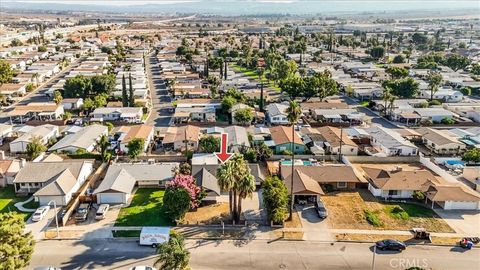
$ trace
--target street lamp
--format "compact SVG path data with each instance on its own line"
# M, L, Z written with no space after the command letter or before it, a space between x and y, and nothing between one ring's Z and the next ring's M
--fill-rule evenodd
M58 240L59 236L59 230L58 221L58 217L56 209L56 202L52 200L50 201L49 201L47 205L50 206L51 203L53 203L54 209L55 219L56 225L57 237Z
M375 258L377 249L376 245L374 245L373 252L372 267L371 269L374 270L375 266Z

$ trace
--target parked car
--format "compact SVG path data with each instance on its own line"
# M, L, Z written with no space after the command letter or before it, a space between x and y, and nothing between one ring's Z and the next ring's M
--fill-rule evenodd
M376 242L376 247L381 250L394 250L401 251L406 249L406 245L402 242L397 240L387 239L385 240L384 240Z
M129 269L132 270L155 270L157 269L152 267L146 266L136 266Z
M51 208L48 206L42 206L37 209L32 216L32 221L36 222L40 221L45 217L48 212L48 210Z
M90 204L83 203L85 204L80 204L80 206L78 207L76 212L75 219L77 222L86 221L88 217L88 215L90 208Z
M107 213L109 209L109 205L107 204L101 204L96 212L95 217L96 220L101 220L105 218L106 214Z
M35 270L61 270L61 268L57 268L52 266L43 266L41 267L37 267L33 269Z
M317 201L315 205L315 208L319 217L322 219L323 219L327 218L328 214L328 212L323 202L321 201Z

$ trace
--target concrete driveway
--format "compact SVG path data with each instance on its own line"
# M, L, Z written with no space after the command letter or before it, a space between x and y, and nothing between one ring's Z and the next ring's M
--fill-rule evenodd
M34 239L38 240L43 239L44 235L43 233L48 227L49 223L55 224L55 213L54 208L50 209L42 220L37 222L32 221L32 219L33 213L27 221L26 224L25 230L31 232L33 235Z
M435 209L435 212L453 229L458 233L473 236L480 236L480 211L473 211L449 210Z
M302 206L298 205L296 209L301 221L304 233L304 240L329 241L334 241L333 237L330 232L328 222L328 217L324 219L319 218L315 208L313 205Z

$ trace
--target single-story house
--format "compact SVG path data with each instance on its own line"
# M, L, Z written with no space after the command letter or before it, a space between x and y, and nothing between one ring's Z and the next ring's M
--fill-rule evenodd
M11 153L22 153L26 152L27 145L31 142L33 138L38 138L43 145L47 145L50 139L56 139L59 135L59 130L58 126L51 125L49 124L33 127L26 133L25 133L13 141L9 143Z
M168 129L162 142L162 144L165 149L169 149L177 151L184 151L186 146L190 150L194 150L198 149L198 146L200 134L200 130L197 126L188 125L187 126L175 127L170 126Z
M409 141L405 139L398 133L390 129L385 128L380 126L372 126L372 127L364 129L368 135L371 145L378 150L378 153L371 153L371 155L382 156L413 156L418 155L418 148Z
M431 203L431 207L434 208L435 204L439 205L442 209L447 210L480 210L480 194L466 187L461 184L456 185L438 185L430 186L425 193L427 198Z
M5 186L13 184L13 181L17 173L18 173L22 166L22 161L24 164L24 160L12 159L5 159L5 154L2 150L0 153L0 187L5 187Z
M45 103L37 102L32 102L25 105L18 105L11 111L6 114L10 117L11 123L14 119L20 121L20 123L30 120L38 120L42 121L55 120L60 119L64 113L64 109L62 105L50 102Z
M58 206L64 206L68 204L73 195L93 172L93 161L89 160L69 160L67 161L45 162L28 162L19 172L13 181L16 193L23 193L32 194L41 206L46 205L51 201L55 201Z
M341 148L341 155L354 156L358 155L358 145L349 138L347 132L335 127L326 126L324 127L318 128L320 135L323 139L322 141L325 151L333 155L336 155L340 153L340 146Z
M99 140L102 135L108 135L108 127L101 125L90 125L84 127L80 130L73 134L69 134L64 137L51 147L50 146L49 151L56 151L61 152L76 153L79 149L87 152L93 152Z
M273 104L269 104L265 107L266 113L266 121L271 124L274 125L285 125L289 124L287 117L286 111L288 107L288 105L279 103L271 103Z
M92 114L94 118L91 120L106 121L123 121L129 123L141 123L143 116L143 109L140 107L106 107L104 108L98 108L94 110Z
M84 103L83 98L65 98L67 99L63 99L61 103L65 111L66 110L73 110L82 108Z
M466 149L466 145L458 140L452 135L447 131L439 130L431 128L421 128L417 131L422 135L422 140L426 147L433 152L437 154L452 155L457 155L463 153Z
M152 142L154 137L154 127L149 125L135 125L133 126L122 126L114 130L114 134L118 134L118 139L120 150L124 153L128 153L128 146L127 146L129 142L136 138L143 139L144 141L144 148L143 150L145 153Z
M13 127L12 125L4 124L0 124L0 145L3 145L3 140L8 137L11 136L12 130L13 132Z
M280 154L285 151L291 151L293 150L295 154L301 154L305 153L306 147L296 131L292 132L292 127L282 126L278 126L270 128L271 138L274 144L274 154ZM293 143L293 149L291 148ZM292 137L293 134L293 139Z
M248 133L246 127L237 126L229 126L224 128L218 127L207 128L206 134L214 136L220 138L222 133L227 133L227 144L228 150L234 152L238 152L244 147L250 147L250 143L248 139Z
M179 163L156 163L152 164L144 163L112 163L109 167L104 178L98 187L93 193L96 195L98 204L106 203L109 204L123 204L127 203L132 194L133 191L136 186L145 187L161 187L165 186L166 182L172 179L174 170L179 166Z

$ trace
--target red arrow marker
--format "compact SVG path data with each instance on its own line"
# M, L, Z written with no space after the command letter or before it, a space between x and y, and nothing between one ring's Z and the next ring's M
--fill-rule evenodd
M228 134L226 133L222 133L221 136L221 149L220 153L215 153L215 154L220 161L221 163L225 163L226 161L232 157L232 154L227 152Z

